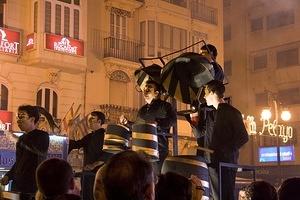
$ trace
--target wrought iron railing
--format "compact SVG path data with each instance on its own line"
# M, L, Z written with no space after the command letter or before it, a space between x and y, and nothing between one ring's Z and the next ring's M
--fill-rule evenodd
M113 57L130 61L137 62L140 57L142 57L142 47L143 47L142 43L137 42L135 41L123 39L119 39L114 37L106 37L108 38L104 38L104 57Z
M191 16L192 18L197 19L201 21L207 22L208 23L217 25L218 21L218 10L215 8L210 7L205 5L206 4L199 3L199 1L197 0L193 0L190 2Z
M129 121L135 121L137 115L138 109L136 108L134 108L123 106L108 104L101 104L103 105L99 105L99 109L106 115L108 124L109 123L115 123L119 122L119 118L121 115L125 115Z

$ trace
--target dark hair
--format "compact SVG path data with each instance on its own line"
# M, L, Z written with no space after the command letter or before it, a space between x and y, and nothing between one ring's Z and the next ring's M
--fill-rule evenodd
M40 115L38 108L36 106L26 105L22 105L18 107L18 111L25 111L28 115L29 117L33 117L35 118L34 122L35 124L39 121Z
M38 190L46 197L54 197L67 193L70 188L70 184L73 177L73 173L72 168L68 162L64 160L56 158L52 158L42 162L38 167L36 171L36 179Z
M158 182L156 186L156 200L164 200L168 199L177 200L190 200L192 197L191 184L189 180L187 178L176 173L170 172L168 172L165 174L160 175Z
M101 120L101 125L105 123L105 114L99 111L94 111L90 113L92 114L91 115L95 116L99 119L97 120Z
M218 54L217 50L215 46L211 44L206 44L208 45L203 45L201 48L201 50L205 50L209 52L211 52L211 54L214 58L215 60Z
M155 81L151 79L150 79L146 81L146 84L151 84L155 85L155 91L158 91L160 94L163 90L163 87Z
M277 200L277 193L275 187L273 186L269 183L265 181L255 181L245 188L245 192L247 199L256 200Z
M206 85L206 89L210 92L216 93L219 98L223 98L224 97L225 87L222 82L221 82L217 80L213 80L209 82Z
M103 175L103 182L105 193L107 200L145 200L145 194L149 186L153 183L154 179L153 174L153 169L151 163L147 161L143 155L133 151L129 150L128 151L124 151L115 155L110 159L106 165L106 169Z
M299 177L295 177L293 178L289 178L284 181L281 185L278 191L278 199L281 200L294 200L299 199L300 193L299 189L300 187L300 179Z

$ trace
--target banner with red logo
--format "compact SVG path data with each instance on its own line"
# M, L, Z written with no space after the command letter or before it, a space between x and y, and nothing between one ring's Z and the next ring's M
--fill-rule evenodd
M19 55L20 53L20 32L4 28L0 28L0 52L7 53L5 54Z
M26 42L26 48L25 46L26 50L36 49L35 48L35 44L36 40L35 37L35 33L30 33L32 34L27 35Z
M57 52L69 54L71 55L84 56L84 42L81 40L77 40L72 38L60 36L61 35L47 34L45 35L46 39L46 49L52 50Z
M12 127L13 113L13 112L6 111L0 110L0 131L11 131Z

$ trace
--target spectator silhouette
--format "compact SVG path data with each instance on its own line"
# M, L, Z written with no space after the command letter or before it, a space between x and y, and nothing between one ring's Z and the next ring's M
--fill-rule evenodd
M69 163L61 159L56 158L52 158L41 163L38 167L36 173L36 180L39 193L40 191L41 199L44 200L69 199L80 199L80 197L76 195L72 194L69 195L70 192L75 189L75 185L74 181L72 168Z
M265 181L255 181L245 188L245 196L247 200L277 200L277 193L275 187L269 183Z
M295 177L293 178L289 178L284 181L281 185L278 191L278 199L281 200L296 200L300 199L300 190L299 192L300 184L300 179L299 177Z
M151 163L147 161L143 155L133 151L123 151L113 156L104 167L103 172L102 180L95 180L95 192L97 192L97 188L102 188L98 184L102 182L106 199L109 200L154 200L155 196L155 191L154 193L155 186L153 169ZM101 199L96 197L96 199ZM99 176L96 177L99 178Z

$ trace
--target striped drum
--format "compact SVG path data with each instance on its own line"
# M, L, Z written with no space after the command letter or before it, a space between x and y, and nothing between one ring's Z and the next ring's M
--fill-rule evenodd
M192 174L197 176L200 179L205 191L203 195L202 200L208 200L209 198L209 178L208 169L207 165L202 157L189 155L182 155L178 156L173 156L167 157L165 161L164 162L162 169L162 173L171 172L177 173L189 179Z
M105 152L113 153L117 153L121 151L126 150L129 148L129 142L131 134L128 127L122 125L116 124L109 124L107 127L106 133L104 138L104 142L103 149Z
M148 155L149 155L152 161L156 161L159 160L158 143L157 130L156 125L152 124L134 124L132 127L132 150L135 151L142 151Z

